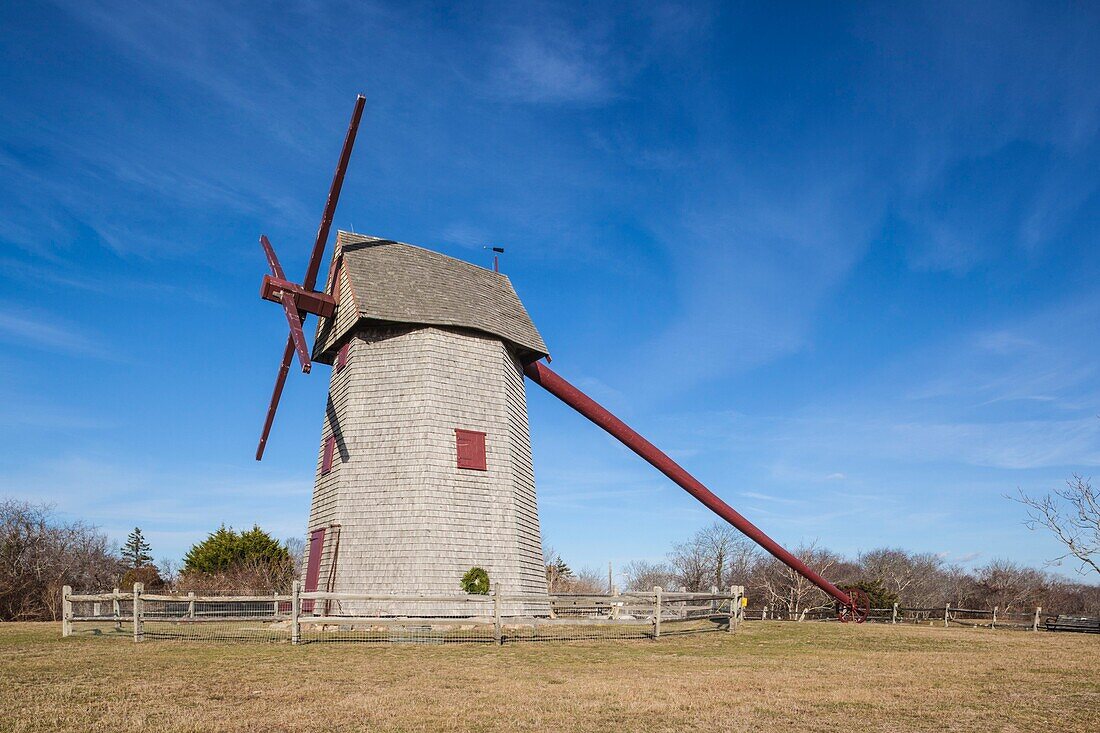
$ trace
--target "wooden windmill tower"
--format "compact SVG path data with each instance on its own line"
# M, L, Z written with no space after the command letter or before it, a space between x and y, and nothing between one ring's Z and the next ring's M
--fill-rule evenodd
M323 425L310 518L304 589L352 593L447 596L460 592L460 578L473 566L484 568L503 593L535 599L505 605L504 614L541 615L548 612L545 577L524 392L523 365L547 355L547 348L506 276L414 245L339 232L324 291L311 293L313 283L289 288L267 239L262 240L274 273L265 279L263 297L284 303L292 333L257 456L261 457L284 377L302 332L292 316L301 310L320 316L314 346L301 365L316 361L333 366ZM360 98L328 203L334 208L362 103ZM448 614L448 608L429 608L422 602L406 608L397 603L383 611L397 614ZM301 305L306 298L321 304L312 310ZM287 306L287 299L297 294L299 301ZM327 230L318 239L323 252Z
M313 358L333 365L309 525L310 537L305 585L341 592L454 595L465 572L475 565L484 568L504 592L527 596L546 592L522 365L546 355L546 347L506 276L416 246L339 232L328 289L337 299L335 315L320 320ZM540 609L513 607L505 612L531 614Z
M522 596L531 600L504 604L506 615L542 616L549 612L535 494L523 377L542 387L606 431L726 521L833 598L841 621L864 621L870 608L866 595L856 589L841 590L773 540L641 435L539 361L549 352L506 276L421 248L389 240L339 232L324 292L314 289L364 103L358 98L303 283L288 282L266 236L260 238L272 273L263 280L261 297L282 304L290 330L256 457L261 459L288 370L296 352L303 371L308 373L313 359L333 366L314 487L304 589L405 596L454 594L464 573L474 566L484 567L506 596ZM402 615L452 615L461 610L395 602L383 612ZM312 355L306 345L301 323L308 313L320 318Z

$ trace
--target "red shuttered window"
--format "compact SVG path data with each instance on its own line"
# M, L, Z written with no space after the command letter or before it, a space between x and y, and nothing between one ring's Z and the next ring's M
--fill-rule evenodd
M342 346L339 351L338 354L335 367L337 373L341 372L346 365L350 346L350 341Z
M322 459L321 472L322 475L326 474L331 471L333 462L336 440L335 436L330 436L325 440Z
M459 429L455 429L456 439L457 463L458 468L487 471L486 458L486 434L482 432Z
M321 566L321 558L324 544L325 528L312 531L310 536L309 551L304 591L311 592L317 591ZM312 613L315 601L303 599L301 611L305 613Z

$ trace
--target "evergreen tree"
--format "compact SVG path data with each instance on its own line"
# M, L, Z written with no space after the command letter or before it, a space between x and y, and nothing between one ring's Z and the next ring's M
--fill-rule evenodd
M238 532L223 525L201 542L193 546L184 558L184 571L189 572L215 573L224 572L249 562L279 563L289 561L289 554L285 546L269 534L257 526L246 532Z
M129 567L134 568L141 567L152 561L151 548L145 539L140 529L136 527L129 535L125 544L122 549L123 557Z
M889 589L880 580L869 580L865 579L856 583L850 587L863 592L868 598L871 609L886 609L891 608L893 604L899 602L899 597L896 593Z

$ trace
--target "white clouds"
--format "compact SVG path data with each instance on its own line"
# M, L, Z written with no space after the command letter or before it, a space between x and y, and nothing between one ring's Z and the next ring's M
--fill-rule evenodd
M856 16L855 33L881 51L869 61L866 92L885 113L885 139L896 165L890 186L899 192L898 209L918 233L908 245L911 264L916 268L965 274L1017 249L1030 254L1058 237L1079 207L1100 184L1091 172L1100 120L1100 90L1094 70L1100 67L1094 15L1082 6L1054 11L1031 4L976 3L931 6L884 5Z
M552 39L522 34L510 39L500 50L498 65L492 83L493 93L501 97L531 103L562 104L595 104L607 102L614 94L611 81L607 76L605 69L593 58L593 54L565 34Z
M801 500L779 497L756 491L744 491L739 493L739 496L747 498L789 505L800 505L806 503Z
M109 350L106 345L96 340L87 328L68 324L49 316L8 304L2 308L4 314L0 321L0 338L13 345L17 345L22 348L39 348L72 355L96 358L112 358Z
M746 176L729 176L725 193L711 192L709 201L696 202L684 209L681 232L662 224L662 237L678 246L676 283L680 292L681 309L665 331L644 347L647 357L657 357L647 375L647 382L655 387L674 389L704 378L740 371L772 361L808 346L814 312L848 272L866 247L877 218L873 201L863 207L857 206L858 191L850 184L838 179L826 181L800 177L796 171L779 172L766 190Z
M1058 301L1032 313L996 327L949 339L931 346L908 365L899 363L887 368L893 377L908 376L900 391L912 400L926 400L953 406L957 415L964 410L1017 401L1044 403L1049 409L1041 415L1059 418L1084 410L1085 415L1095 414L1088 406L1100 396L1096 382L1095 349L1091 340L1100 311L1100 298L1086 297Z
M749 429L769 444L770 451L791 466L813 466L838 460L859 465L871 460L877 467L890 463L897 467L948 464L1016 470L1100 465L1100 420L1091 417L1071 420L1021 420L992 423L921 421L895 422L885 418L809 416L750 421ZM777 479L788 481L807 475L835 481L837 474L816 473L811 469L801 469L793 474L788 467ZM859 408L862 413L875 409L864 403ZM884 416L892 410L888 405L881 405ZM921 468L921 475L927 475L928 468Z

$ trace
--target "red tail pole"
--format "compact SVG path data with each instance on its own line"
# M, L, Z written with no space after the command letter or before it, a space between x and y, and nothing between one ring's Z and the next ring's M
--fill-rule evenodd
M851 606L853 602L851 598L773 540L739 513L714 494L667 455L604 408L546 366L537 361L524 366L526 376L609 433L685 490L708 508L742 532L772 555L844 605Z

